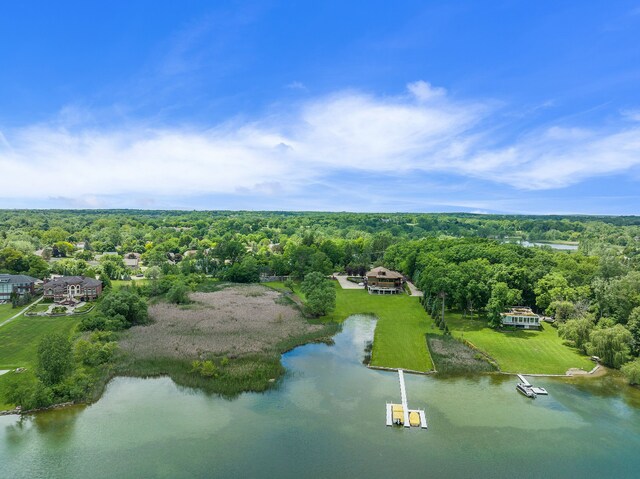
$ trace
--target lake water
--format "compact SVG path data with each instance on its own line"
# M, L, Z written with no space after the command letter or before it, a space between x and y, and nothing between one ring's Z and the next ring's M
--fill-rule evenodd
M310 477L582 477L637 477L640 466L640 394L610 378L567 381L536 378L530 382L548 389L551 396L530 400L515 392L515 378L495 375L444 379L426 376L406 375L409 406L426 409L429 430L385 427L385 402L400 400L397 373L369 370L361 364L365 342L372 338L375 322L365 316L350 318L332 346L316 344L300 347L282 357L288 372L276 389L263 394L246 393L231 401L178 387L168 378L143 379L117 378L110 383L103 398L94 405L44 413L22 420L14 416L0 417L0 478L65 478Z
M547 246L553 249L561 250L574 251L578 251L578 245L576 244L553 243L531 242L523 240L518 243L525 247L540 246Z

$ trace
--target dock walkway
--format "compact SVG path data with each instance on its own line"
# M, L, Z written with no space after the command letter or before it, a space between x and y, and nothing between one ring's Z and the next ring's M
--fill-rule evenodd
M398 376L400 387L401 401L401 405L389 403L386 404L386 425L390 426L395 423L399 425L401 423L404 427L408 428L412 426L419 426L424 429L427 429L427 422L424 410L410 410L408 404L404 374L403 369L398 369Z

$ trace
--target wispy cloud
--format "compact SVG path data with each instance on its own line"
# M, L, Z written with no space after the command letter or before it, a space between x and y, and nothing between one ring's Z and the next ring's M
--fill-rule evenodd
M307 91L307 88L302 82L298 81L294 81L286 85L286 88L293 90Z
M303 194L309 184L321 182L333 175L360 175L366 188L366 174L386 175L395 179L410 178L415 173L443 173L508 185L519 190L539 190L565 187L593 177L623 172L640 165L640 127L622 123L620 128L585 129L569 125L536 130L509 142L496 143L493 121L495 114L488 101L458 101L448 96L445 90L421 81L408 84L407 94L384 98L352 90L310 99L289 110L242 122L232 121L208 127L128 125L122 128L90 128L79 126L78 118L83 118L82 112L66 110L62 120L0 132L0 170L4 179L2 196L8 198L63 198L67 202L101 205L103 196L134 195L145 198L176 196L183 197L224 194L287 198Z

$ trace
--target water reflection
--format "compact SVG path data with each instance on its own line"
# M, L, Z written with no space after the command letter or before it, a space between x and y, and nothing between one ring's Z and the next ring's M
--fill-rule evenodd
M361 363L366 342L372 338L376 323L366 316L349 319L333 345L311 344L294 350L282 357L287 373L278 388L261 394L243 394L231 401L178 387L168 378L117 378L109 384L102 400L90 407L48 413L34 418L0 417L0 477L100 478L105 477L412 477L430 475L437 477L506 477L534 475L544 477L633 477L640 465L640 414L633 406L639 396L615 378L563 380L536 378L535 383L548 389L551 396L530 400L516 393L514 376L494 375L448 377L406 375L409 405L427 410L429 431L385 427L384 403L400 399L396 373L366 369Z

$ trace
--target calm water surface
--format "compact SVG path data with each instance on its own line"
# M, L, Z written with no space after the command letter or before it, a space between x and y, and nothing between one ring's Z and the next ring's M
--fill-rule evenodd
M572 382L536 378L533 382L550 390L551 396L530 400L516 393L513 377L490 376L446 379L406 375L409 406L426 409L429 431L385 427L385 401L399 401L398 374L369 370L361 365L365 342L371 339L376 323L367 317L351 317L332 345L306 345L282 357L288 372L278 389L264 394L244 394L232 401L178 387L168 378L144 379L118 378L110 383L103 398L93 406L45 413L32 418L0 417L0 477L4 478L289 477L548 477L640 477L640 397L638 391L623 387L610 378Z

